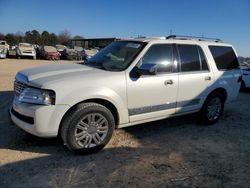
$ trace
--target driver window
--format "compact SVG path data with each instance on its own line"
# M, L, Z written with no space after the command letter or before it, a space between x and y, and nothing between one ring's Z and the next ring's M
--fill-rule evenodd
M162 73L166 73L173 72L173 51L172 44L159 44L151 46L142 59L142 64L156 64L157 68L157 72Z

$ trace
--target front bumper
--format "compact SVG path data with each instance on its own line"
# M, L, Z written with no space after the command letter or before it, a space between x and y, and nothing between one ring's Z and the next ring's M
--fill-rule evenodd
M18 101L17 97L15 97L11 110L9 111L12 122L25 131L36 136L43 137L56 137L59 129L60 123L64 115L70 107L71 106L65 105L52 105L48 106L42 105L36 105L32 104L22 103Z
M36 55L36 53L29 53L23 52L19 52L19 54L17 55L22 56L26 56L35 57Z

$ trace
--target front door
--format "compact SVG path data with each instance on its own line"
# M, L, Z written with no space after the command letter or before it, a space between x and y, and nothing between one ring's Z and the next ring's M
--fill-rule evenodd
M178 75L179 74L175 73L176 68L174 63L173 52L173 48L172 44L156 44L149 47L149 48L142 58L138 66L142 64L156 64L157 68L157 75L142 75L135 78L128 74L127 78L128 110L129 110L130 122L133 122L148 119L166 117L171 114L175 113L177 94L178 86Z

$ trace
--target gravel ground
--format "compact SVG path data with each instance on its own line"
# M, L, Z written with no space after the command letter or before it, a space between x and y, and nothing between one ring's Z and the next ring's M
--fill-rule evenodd
M65 63L66 61L55 62L39 60L25 60L7 59L0 61L0 163L0 186L5 188L12 187L122 187L199 187L235 187L244 188L250 187L250 92L240 93L237 101L226 105L224 114L215 126L200 126L195 124L195 115L187 116L169 119L116 130L109 144L100 153L89 155L74 155L65 148L58 139L43 139L32 136L22 131L9 121L7 110L10 105L13 95L12 84L16 71L29 67L52 63Z

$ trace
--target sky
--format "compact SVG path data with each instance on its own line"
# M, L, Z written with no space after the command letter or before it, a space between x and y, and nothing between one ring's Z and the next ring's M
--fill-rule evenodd
M61 31L68 30L72 36L79 35L85 37L135 37L139 35L148 36L168 36L172 30L172 34L212 37L220 38L226 42L234 45L239 55L250 57L250 0L64 0L27 0L23 1L19 0L0 0L0 33L9 33L24 32L35 29L41 32L45 30L58 34Z

